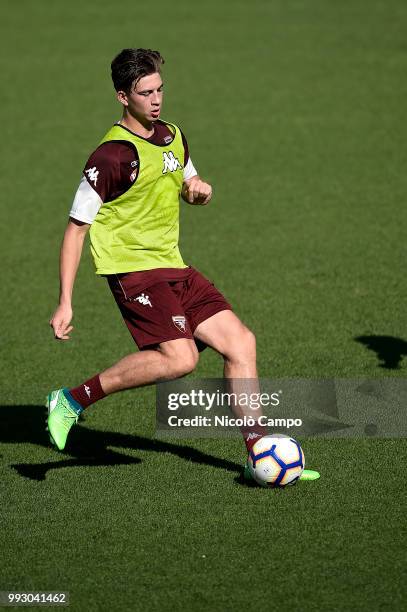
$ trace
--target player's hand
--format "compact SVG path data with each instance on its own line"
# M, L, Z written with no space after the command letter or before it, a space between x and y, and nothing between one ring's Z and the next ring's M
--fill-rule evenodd
M62 340L69 340L70 336L69 335L73 328L70 324L73 316L72 308L68 305L60 304L57 308L49 322L50 326L53 328L55 339Z
M190 179L185 181L183 187L182 191L182 195L184 200L191 204L195 204L206 205L211 200L212 196L212 189L211 185L201 180L200 176L195 176Z

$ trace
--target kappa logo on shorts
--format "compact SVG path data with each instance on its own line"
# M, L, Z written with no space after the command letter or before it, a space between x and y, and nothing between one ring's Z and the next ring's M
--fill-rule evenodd
M144 294L145 293L142 293L133 300L139 302L143 305L147 305L151 307L152 307L152 305L150 301L149 296Z
M186 333L186 320L184 316L172 316L172 319L174 324L181 332Z

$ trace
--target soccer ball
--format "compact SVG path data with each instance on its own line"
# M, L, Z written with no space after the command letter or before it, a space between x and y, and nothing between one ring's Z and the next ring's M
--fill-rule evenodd
M304 469L305 461L303 452L298 442L294 439L286 436L272 435L267 435L258 440L253 446L248 457L248 465L249 471L254 480L261 486L266 487L282 487L290 484L294 484L300 477Z

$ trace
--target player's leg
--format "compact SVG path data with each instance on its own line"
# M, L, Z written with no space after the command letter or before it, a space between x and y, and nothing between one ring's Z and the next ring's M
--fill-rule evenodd
M260 390L257 375L256 352L256 340L254 335L239 319L231 310L223 310L213 315L199 324L194 331L194 337L219 352L224 357L224 375L228 383L229 393L237 394L232 397L258 397ZM257 422L262 413L258 407L254 412L248 400L232 403L231 408L237 418L250 417L253 421L254 425L241 428L247 449L250 450L254 443L261 437L267 434L267 430Z
M255 336L240 320L231 310L224 310L215 314L198 325L194 332L194 336L221 354L224 358L224 373L227 378L257 379L256 346L256 340Z
M100 383L105 395L124 389L150 384L158 380L178 378L193 370L197 362L198 354L192 333L187 323L181 302L168 282L160 282L140 292L133 284L133 275L129 274L120 280L110 279L109 284L129 331L141 352L127 356L111 367L100 374Z
M190 339L181 338L160 343L156 350L147 350L126 356L118 362L100 374L100 383L106 395L122 390L151 384L159 380L169 380L184 376L194 370L198 361L198 352L194 341Z
M212 283L197 271L193 270L186 292L182 297L182 302L194 335L195 340L200 344L210 346L224 356L224 374L228 384L230 392L238 394L259 394L259 384L257 378L256 355L256 342L254 334L244 325L232 311L230 305L224 297ZM254 427L242 430L246 445L249 450L256 439L267 433L265 429L256 423ZM248 415L255 418L261 415L260 409L254 415L247 405L242 404L230 406L237 417Z
M167 283L159 283L142 293L143 299L139 299L138 293L115 296L126 324L141 351L127 356L106 370L87 380L77 387L70 389L61 389L51 392L47 399L48 415L48 426L51 440L61 451L64 447L69 430L77 420L80 413L92 404L110 394L121 390L150 384L158 380L178 378L193 370L198 360L198 352L180 302Z
M78 397L74 390L62 389L51 392L47 399L47 406L49 414L47 423L51 441L62 451L65 446L68 434L72 426L76 423L81 412L92 404L108 395L121 390L147 385L160 380L168 380L184 376L194 369L198 360L198 353L194 340L182 338L161 343L155 350L147 350L126 356L118 362L100 374L87 381L78 387L79 391L88 394L87 401L83 399L79 404Z

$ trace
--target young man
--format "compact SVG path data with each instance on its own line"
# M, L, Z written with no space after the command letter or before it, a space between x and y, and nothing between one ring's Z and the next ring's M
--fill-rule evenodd
M183 376L194 370L198 360L198 346L210 346L224 356L224 375L233 383L234 379L257 380L255 338L252 332L242 324L220 292L196 270L184 263L178 248L179 195L190 205L207 205L212 198L212 187L198 176L190 157L186 140L177 126L160 120L163 95L161 68L164 61L158 50L124 49L112 62L112 77L118 100L123 106L122 118L107 133L86 164L74 201L61 247L60 264L60 295L59 304L50 321L56 339L67 341L72 330L72 293L86 232L90 229L90 241L97 274L105 276L126 324L140 351L124 357L117 363L74 388L51 391L47 399L50 441L60 450L64 449L69 431L81 412L93 403L114 392ZM266 432L257 425L242 431L248 449ZM245 411L242 407L235 407L236 415Z

